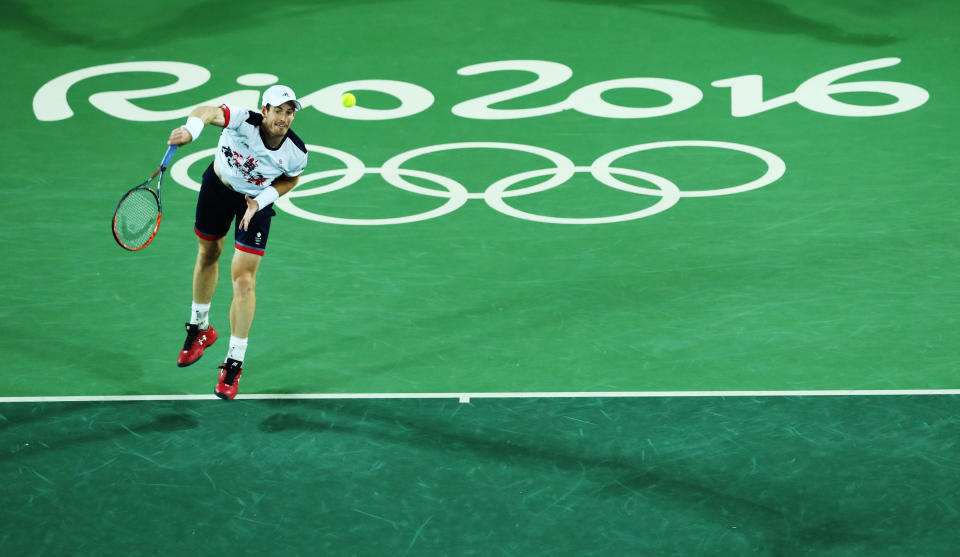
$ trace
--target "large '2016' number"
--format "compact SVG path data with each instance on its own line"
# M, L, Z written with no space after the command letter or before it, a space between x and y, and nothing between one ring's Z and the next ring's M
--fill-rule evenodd
M573 74L570 68L560 63L532 60L515 60L479 64L461 68L457 73L468 76L497 71L526 71L536 74L536 80L523 86L487 95L460 103L452 108L453 113L464 118L493 120L525 118L551 114L571 109L595 116L610 118L650 118L681 112L699 103L703 96L701 89L686 82L660 78L624 78L594 83L574 91L566 100L546 106L521 109L495 109L491 105L547 90L567 81ZM764 101L762 75L748 75L714 81L712 86L731 89L731 114L736 117L751 116L796 102L809 110L830 115L858 117L888 115L911 110L924 104L929 98L929 93L921 87L901 82L879 81L836 82L853 75L898 64L899 58L884 58L844 66L820 74L805 81L794 92ZM601 98L604 92L623 88L651 89L666 94L671 100L665 105L653 107L626 107L612 104ZM894 97L896 102L877 105L859 105L840 101L830 95L851 92L881 93Z

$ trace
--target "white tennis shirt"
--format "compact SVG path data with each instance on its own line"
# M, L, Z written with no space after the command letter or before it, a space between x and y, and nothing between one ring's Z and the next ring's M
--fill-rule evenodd
M266 147L260 135L260 125L263 120L263 114L231 105L224 104L220 107L224 112L226 124L221 134L215 159L223 179L226 183L238 192L248 194L254 197L281 175L292 178L300 175L305 169L307 162L307 149L302 140L289 128L280 147L273 149Z

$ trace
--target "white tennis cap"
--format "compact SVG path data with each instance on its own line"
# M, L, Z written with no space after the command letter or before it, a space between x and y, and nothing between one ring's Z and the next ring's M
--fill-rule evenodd
M293 102L299 111L302 107L293 90L289 87L282 85L273 85L264 92L262 105L280 106L287 102Z

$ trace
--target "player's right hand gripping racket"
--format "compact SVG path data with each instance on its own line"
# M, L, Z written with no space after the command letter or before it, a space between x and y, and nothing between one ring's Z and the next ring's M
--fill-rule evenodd
M118 244L125 249L135 251L145 248L154 238L158 230L162 213L160 190L164 174L178 145L170 145L158 169L149 179L125 193L118 203L112 222L112 229L114 237ZM147 186L157 177L156 191Z

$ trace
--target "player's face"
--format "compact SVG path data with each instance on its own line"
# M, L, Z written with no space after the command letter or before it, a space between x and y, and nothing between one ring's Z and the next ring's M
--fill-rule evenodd
M279 106L264 105L261 110L264 118L261 128L271 135L276 136L284 136L295 117L296 109L292 102L289 102Z

